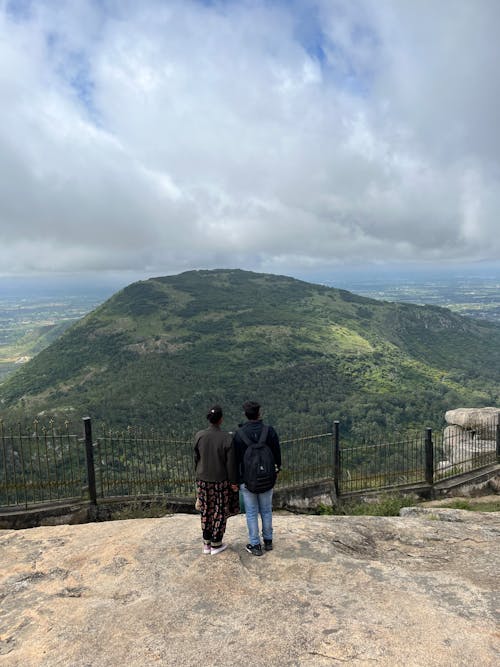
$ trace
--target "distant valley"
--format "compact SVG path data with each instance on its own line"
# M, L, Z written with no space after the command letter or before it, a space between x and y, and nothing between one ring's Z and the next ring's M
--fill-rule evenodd
M436 274L424 275L408 275L401 277L393 276L362 278L352 278L335 282L325 281L328 286L342 287L361 295L373 298L392 301L443 306L459 314L500 323L500 276L496 270L488 274L456 274L449 276Z
M19 290L12 290L0 295L0 383L22 364L29 360L55 340L69 327L98 305L111 294L107 290L90 289L88 292L76 293L62 289L55 294L50 287L34 289L29 283L23 292Z

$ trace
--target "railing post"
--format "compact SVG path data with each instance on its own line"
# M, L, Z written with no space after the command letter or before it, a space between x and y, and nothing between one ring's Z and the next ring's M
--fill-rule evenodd
M333 467L334 485L336 497L339 498L341 493L341 468L340 445L340 421L334 421L334 440L333 463Z
M425 482L432 486L434 479L434 451L432 437L432 431L431 427L426 429L425 446Z
M496 455L497 463L499 463L500 465L500 423L497 423L496 428Z
M97 499L96 482L94 460L91 420L90 416L83 418L84 426L87 472L88 486L90 501L93 505L97 505Z

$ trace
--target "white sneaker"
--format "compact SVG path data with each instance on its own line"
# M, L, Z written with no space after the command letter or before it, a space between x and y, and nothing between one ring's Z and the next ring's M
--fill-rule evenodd
M228 545L226 544L221 544L220 546L216 547L211 546L211 555L215 555L222 552L222 551L226 550Z
M204 543L203 546L203 553L204 555L208 555L211 554L211 545L209 544Z

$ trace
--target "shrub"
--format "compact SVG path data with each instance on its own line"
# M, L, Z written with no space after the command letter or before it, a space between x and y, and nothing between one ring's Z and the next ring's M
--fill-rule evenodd
M316 508L316 513L320 515L360 515L383 516L398 516L401 508L415 505L416 501L412 498L396 494L388 494L387 496L379 498L376 502L356 502L350 501L335 507L331 507L321 504Z

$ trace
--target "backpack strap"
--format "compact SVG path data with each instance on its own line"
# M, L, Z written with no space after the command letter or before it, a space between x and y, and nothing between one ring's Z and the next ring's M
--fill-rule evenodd
M267 437L269 430L269 426L265 424L264 424L257 444L265 444L267 439Z
M255 443L249 439L249 438L241 427L237 430L239 436L247 446L247 447L253 444L265 444L269 430L269 426L266 424L264 424L258 441L259 442Z
M250 446L252 443L248 437L245 433L242 428L238 428L236 432L238 435L243 441L247 446Z

